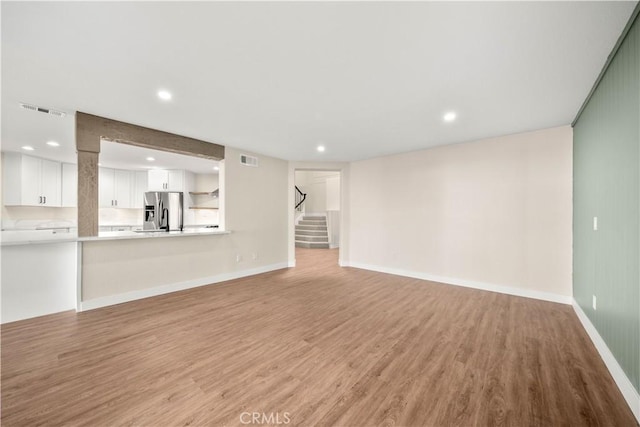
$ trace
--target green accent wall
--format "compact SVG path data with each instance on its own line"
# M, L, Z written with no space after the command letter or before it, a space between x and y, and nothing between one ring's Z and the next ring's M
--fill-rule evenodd
M640 22L637 18L576 123L574 129L573 291L575 299L596 328L636 389L640 391ZM598 231L593 230L593 216L598 217ZM592 295L597 297L596 311L592 307Z

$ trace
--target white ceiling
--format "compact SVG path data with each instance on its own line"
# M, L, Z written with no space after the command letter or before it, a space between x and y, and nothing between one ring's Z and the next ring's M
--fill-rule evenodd
M99 156L100 166L114 168L132 170L167 169L176 169L187 170L199 174L217 174L218 170L213 168L219 167L218 161L211 160L190 156L155 150L113 142L103 140L101 143L101 151ZM151 157L153 161L146 160Z
M27 143L36 147L39 155L73 157L73 115L61 119L18 109L19 101L70 112L82 111L286 159L347 161L571 123L588 93L630 15L636 2L114 2L2 2L2 150L15 150ZM174 100L163 102L155 96L160 87L172 91ZM444 123L441 116L452 109L459 114L456 123ZM43 144L51 138L64 144L55 150ZM324 154L316 151L318 143L327 146Z

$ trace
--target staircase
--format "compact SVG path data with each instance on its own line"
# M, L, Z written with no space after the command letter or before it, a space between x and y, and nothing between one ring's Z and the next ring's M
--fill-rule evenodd
M295 227L295 246L305 248L329 248L329 244L328 237L326 217L322 216L304 216Z

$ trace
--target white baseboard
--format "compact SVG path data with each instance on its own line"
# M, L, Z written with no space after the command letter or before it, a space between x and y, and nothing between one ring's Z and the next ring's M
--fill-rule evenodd
M97 298L81 302L79 311L85 311L127 302L151 297L169 293L188 289L250 276L286 268L288 267L288 263L284 262L246 270L237 271L176 283L163 285L151 288L143 289L120 294Z
M572 305L578 317L600 355L618 387L639 423L640 421L640 395L624 372L605 342L587 316L576 301L572 298Z
M558 303L567 304L572 304L572 297L556 294L532 290L511 287L448 277L436 276L425 273L378 266L357 262L351 262L346 265L342 265L401 276L459 286L517 296L531 298Z
M288 261L288 265L286 265L290 268L292 268L296 266L296 261L295 259L291 261Z

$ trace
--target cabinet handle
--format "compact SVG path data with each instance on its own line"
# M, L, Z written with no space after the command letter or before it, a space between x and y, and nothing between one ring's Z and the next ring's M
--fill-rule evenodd
M42 196L39 196L39 204L42 204L43 203Z
M44 196L44 202L42 203L46 204L46 196Z
M118 204L118 202L116 199L115 201L115 206L119 205Z

